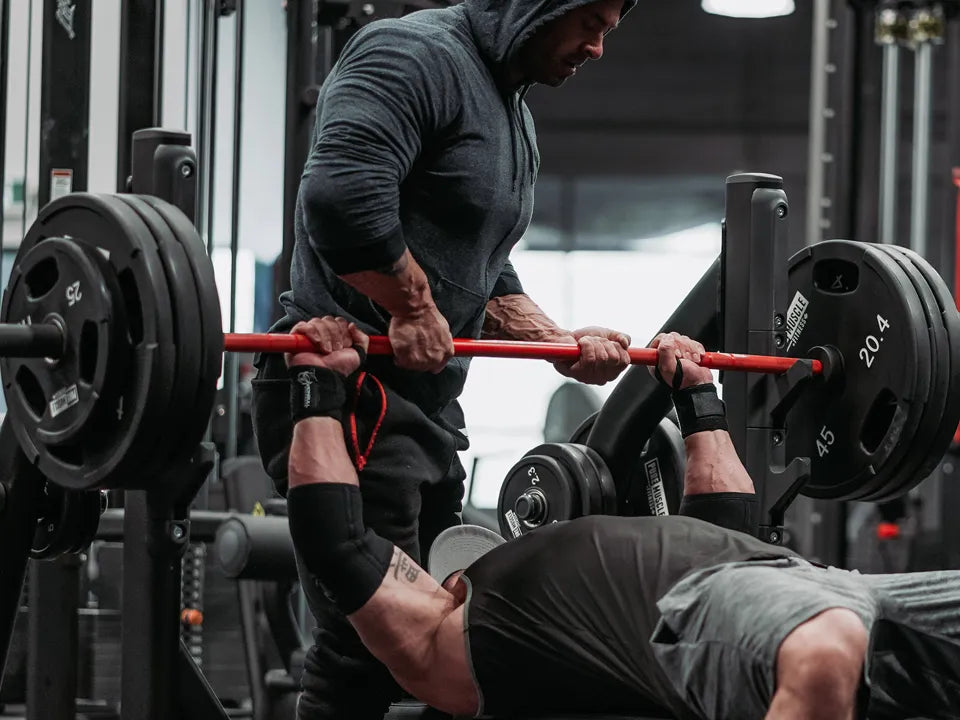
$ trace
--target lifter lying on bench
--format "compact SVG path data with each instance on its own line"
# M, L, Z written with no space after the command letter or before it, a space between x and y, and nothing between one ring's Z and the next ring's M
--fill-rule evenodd
M869 710L891 716L956 717L960 691L960 571L874 577L817 566L789 551L754 538L758 516L753 486L733 448L710 372L696 364L703 347L675 333L657 337L659 379L673 387L687 454L683 516L655 518L587 517L545 527L511 542L478 547L479 529L452 529L438 539L431 556L443 555L443 543L456 543L458 533L473 534L473 557L452 566L440 560L432 578L399 549L364 527L357 475L344 443L340 415L345 377L358 369L368 338L342 320L326 318L300 324L293 330L336 349L328 355L306 353L287 358L293 382L295 432L289 460L289 521L294 544L308 569L347 616L372 654L385 664L402 687L426 704L456 715L510 715L592 712L669 713L682 718L854 718Z

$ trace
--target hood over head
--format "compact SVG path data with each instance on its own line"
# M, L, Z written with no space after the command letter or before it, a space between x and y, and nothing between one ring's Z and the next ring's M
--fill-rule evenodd
M471 23L476 41L492 66L499 72L505 69L516 54L538 29L549 22L595 0L466 0L463 5ZM637 0L624 0L621 18L636 5Z

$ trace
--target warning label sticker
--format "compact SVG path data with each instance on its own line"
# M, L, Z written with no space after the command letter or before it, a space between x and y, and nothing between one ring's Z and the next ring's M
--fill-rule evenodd
M52 397L49 404L51 417L56 417L63 412L79 402L77 386L75 384L57 391Z
M647 479L647 495L648 503L651 513L656 516L665 516L669 515L669 510L667 505L660 467L658 459L655 458L645 463L645 468Z
M809 302L801 292L797 291L788 309L786 321L786 334L787 338L786 351L790 351L796 344L799 340L801 334L807 322Z
M72 183L73 171L69 169L51 169L50 201L53 201L72 193Z
M505 513L505 517L510 528L512 534L514 538L519 538L522 534L519 520L516 514L513 510L509 510Z

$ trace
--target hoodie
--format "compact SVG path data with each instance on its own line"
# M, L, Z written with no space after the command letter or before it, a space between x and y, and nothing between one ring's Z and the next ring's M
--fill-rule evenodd
M319 93L314 143L302 177L295 217L296 240L291 271L292 290L280 298L290 321L331 314L354 320L368 334L386 334L390 319L386 311L339 279L339 275L390 266L408 248L427 276L434 299L455 337L476 338L481 332L486 304L491 298L524 291L508 255L528 228L533 212L534 187L540 163L533 119L522 97L528 88L510 88L506 82L507 68L519 49L543 24L592 0L468 0L454 7L421 11L368 24L350 39ZM455 357L440 374L413 373L396 368L390 359L371 357L367 366L392 388L431 415L460 395L466 376L469 359Z

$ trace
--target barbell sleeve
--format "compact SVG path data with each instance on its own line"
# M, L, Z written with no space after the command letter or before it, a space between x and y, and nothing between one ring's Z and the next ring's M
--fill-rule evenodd
M454 354L463 357L481 357L527 359L538 359L550 361L576 361L580 355L579 346L550 343L486 340L453 339ZM225 339L225 351L237 352L293 353L310 352L316 349L311 340L304 335L292 334L226 334ZM707 352L703 356L699 365L712 369L776 374L786 372L798 362L798 358ZM629 348L630 364L652 366L657 364L657 350L649 348ZM371 335L368 353L372 355L391 355L392 351L388 337ZM819 375L824 369L820 360L810 360L812 372Z
M38 358L42 357L59 358L63 355L64 341L64 333L58 325L46 322L41 324L28 325L12 324L0 324L0 357Z

